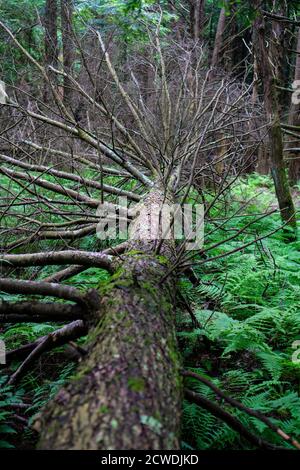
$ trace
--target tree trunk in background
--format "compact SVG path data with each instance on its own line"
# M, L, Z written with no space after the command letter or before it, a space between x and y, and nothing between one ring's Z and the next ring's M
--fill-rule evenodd
M180 361L177 353L174 317L174 304L175 280L172 275L161 281L168 271L173 251L173 241L164 242L160 257L155 255L153 243L142 238L151 230L149 218L141 211L134 224L130 251L124 254L119 262L119 269L108 282L100 284L99 289L102 300L95 314L95 325L90 333L89 354L82 362L76 375L48 406L41 416L42 432L39 444L39 449L179 449L179 439L181 398ZM153 204L162 204L164 200L164 192L156 188L147 197L144 202L147 209Z
M57 27L57 0L46 0L44 21L45 35L44 39L45 53L45 64L46 68L49 66L57 67L58 61L58 50ZM44 101L48 102L50 98L50 92L49 88L47 84L45 84L44 93ZM47 72L51 80L54 81L56 75L47 70Z
M257 153L257 161L255 171L262 175L269 175L270 170L269 147L264 136L264 131L259 131L261 141L260 142ZM252 96L252 103L254 107L259 101L259 86L258 82L259 78L259 74L258 63L256 55L255 46L255 29L254 27L252 33L252 37L253 51L252 49L253 57L253 80L254 80ZM259 127L259 124L257 124L251 119L250 124L252 126L252 130Z
M263 86L265 111L269 124L270 154L270 159L271 171L274 182L277 197L282 219L293 231L291 238L296 238L296 218L294 206L290 191L283 152L283 139L280 121L279 107L277 93L276 84L271 64L275 64L275 59L271 56L270 52L267 48L266 35L266 27L263 15L259 13L254 25L254 44L258 68L258 74ZM259 6L260 2L258 1L257 7L259 12Z
M287 154L290 159L289 166L289 178L292 185L297 184L300 177L300 156L299 152L295 153L289 152ZM295 126L300 126L300 104L295 104L291 101L290 109L289 114L289 124ZM300 85L300 28L299 26L298 33L297 50L295 68L294 81L299 81ZM300 135L299 137L299 141L295 143L295 137L292 137L288 140L293 140L293 142L289 143L287 147L290 148L300 148Z
M74 44L73 35L73 0L61 0L61 18L62 34L63 56L63 64L64 72L68 74L72 74L72 69L73 63L75 59ZM65 106L72 106L72 83L68 77L64 77L64 89L63 98Z
M224 33L226 21L226 13L225 8L222 8L220 13L216 34L214 48L212 57L211 66L213 68L220 66L221 57L221 53Z
M195 41L204 39L203 38L203 29L205 21L205 0L193 0L190 4L190 17L191 33L192 37Z

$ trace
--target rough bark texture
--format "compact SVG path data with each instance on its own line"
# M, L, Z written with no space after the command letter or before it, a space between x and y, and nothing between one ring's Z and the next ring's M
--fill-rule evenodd
M190 2L190 20L191 34L194 40L196 41L200 39L202 41L203 29L205 21L205 0L195 0Z
M226 12L225 8L222 8L220 14L217 28L214 47L211 64L211 67L214 68L220 65L220 55L222 47L223 37L225 28L226 20Z
M292 184L297 184L300 177L300 158L299 153L295 153L289 152L288 155L290 159L289 168L289 178ZM289 114L289 125L296 126L300 126L300 105L292 102L291 103ZM299 26L298 33L297 50L295 68L294 80L300 82L300 28ZM294 140L294 142L288 144L288 148L300 148L300 137L299 142L295 142L295 137L291 137L290 140Z
M42 430L38 448L46 449L177 449L180 424L181 390L181 383L179 371L180 363L176 347L174 319L174 301L175 285L173 276L169 276L165 282L160 282L168 270L172 247L172 241L165 245L161 255L154 255L153 244L140 239L138 233L144 234L150 226L144 213L138 217L134 226L135 239L131 242L130 251L122 255L117 272L107 282L99 284L99 290L102 300L94 315L94 325L90 332L89 354L82 362L76 375L47 408L40 418ZM163 194L154 192L147 198L148 203L163 199Z

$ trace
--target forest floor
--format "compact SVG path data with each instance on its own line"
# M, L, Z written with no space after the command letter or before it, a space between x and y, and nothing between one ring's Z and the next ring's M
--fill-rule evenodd
M300 438L300 402L299 398L300 366L293 344L300 339L300 241L288 243L282 231L278 230L270 236L254 243L230 256L223 257L201 265L203 258L197 258L194 270L201 282L195 287L185 276L180 279L180 292L190 305L198 322L197 328L180 302L177 310L178 340L185 368L200 372L220 388L249 407L259 410L268 416L286 432ZM34 446L37 434L31 428L34 416L46 402L54 396L63 383L71 377L76 367L76 360L65 347L58 349L42 357L16 388L5 387L6 376L18 366L17 361L2 371L0 377L1 394L0 403L0 447L30 448ZM214 208L205 224L205 248L227 239L253 219L247 231L211 250L206 253L207 259L223 254L271 232L281 226L278 212L256 221L257 216L276 208L271 178L252 175L242 179ZM184 401L182 427L182 449L245 449L252 448L237 433L197 405ZM25 323L4 327L0 332L9 350L31 341L55 329L58 325ZM223 403L223 407L239 418L254 433L273 443L283 445L282 440L259 421ZM107 276L107 272L91 268L67 281L78 288L97 287L99 279ZM204 385L193 379L188 379L189 388L212 400L216 399L214 393ZM91 236L81 249L95 249L95 238ZM232 217L221 229L216 227L216 219ZM295 204L300 205L300 188L294 188ZM10 408L12 403L20 403L28 407ZM84 337L79 343L84 346Z

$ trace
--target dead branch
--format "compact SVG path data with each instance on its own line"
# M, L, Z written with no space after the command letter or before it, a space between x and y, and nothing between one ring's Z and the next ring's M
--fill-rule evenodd
M75 302L79 304L85 304L85 299L83 293L74 287L65 285L40 281L19 280L8 278L0 278L0 291L11 294L34 295L50 296L58 298Z
M88 267L80 265L71 266L65 269L55 273L43 279L44 282L61 282L70 278L82 272ZM128 242L124 242L115 247L111 247L103 251L102 254L111 255L115 255L117 256L125 252L128 247Z
M31 344L32 349L29 355L13 374L10 378L8 382L9 385L16 384L21 378L28 370L34 361L35 361L45 352L67 343L72 340L76 339L81 336L85 335L87 333L87 329L82 320L77 320L43 337L38 339L36 342Z
M288 450L283 447L279 447L267 442L260 438L255 435L246 428L237 418L226 411L217 404L198 394L191 390L186 389L185 394L186 398L195 403L201 407L205 409L218 418L224 422L246 439L253 445L260 448L264 449L273 450Z
M89 267L96 267L108 270L110 273L113 269L112 256L95 252L91 252L66 250L67 251L51 252L44 252L24 254L0 254L0 265L6 262L8 266L21 267L56 265L78 265L78 264Z
M42 323L48 321L54 322L67 321L72 321L86 317L86 309L83 309L82 306L59 303L50 303L34 301L14 302L7 302L1 299L0 306L0 319L1 323L26 322Z

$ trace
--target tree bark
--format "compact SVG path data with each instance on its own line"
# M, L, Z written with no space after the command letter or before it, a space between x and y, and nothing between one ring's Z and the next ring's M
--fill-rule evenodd
M298 181L300 176L300 160L299 153L295 153L289 152L288 155L290 159L289 168L289 177L291 184L295 185ZM300 104L294 104L292 99L290 107L288 123L293 126L300 126ZM300 26L298 30L297 50L295 68L294 81L299 81L300 85ZM290 140L294 140L294 142L288 144L287 148L300 148L300 136L299 138L299 142L295 142L295 137L291 137Z
M44 39L45 49L45 67L52 66L57 69L58 59L58 48L57 25L57 0L46 0L45 12L44 21L45 35ZM50 100L50 92L48 84L46 82L44 89L44 101L47 102ZM47 71L52 81L55 80L55 75L51 71Z
M220 58L222 46L223 37L225 28L226 20L226 12L225 8L222 8L220 12L220 13L216 34L214 48L212 57L211 66L213 68L215 68L220 65Z
M63 64L64 72L69 75L72 73L72 67L75 57L74 49L73 32L73 0L61 0L61 18L62 34L63 56ZM72 106L72 84L68 76L64 76L64 86L63 98L65 106Z
M155 254L153 241L147 241L142 237L151 229L149 219L144 213L140 213L134 223L130 251L122 255L118 270L107 283L100 283L99 290L102 297L99 307L94 313L94 325L89 334L89 354L82 362L76 375L70 382L46 408L37 424L42 430L38 449L175 449L179 447L178 436L180 425L181 390L180 361L177 353L174 320L174 303L175 281L171 274L162 284L161 280L168 272L172 258L173 240L164 242L160 256ZM159 189L153 189L143 203L148 208L151 204L164 201L164 192Z
M283 223L284 223L292 229L291 239L296 238L296 220L295 209L290 191L283 152L283 139L280 121L280 116L277 92L275 79L272 68L272 64L277 61L272 56L271 51L267 49L266 40L266 27L263 15L259 13L254 25L254 44L258 68L258 74L263 86L265 111L269 124L270 154L270 161L271 171ZM259 12L259 1L257 7Z

